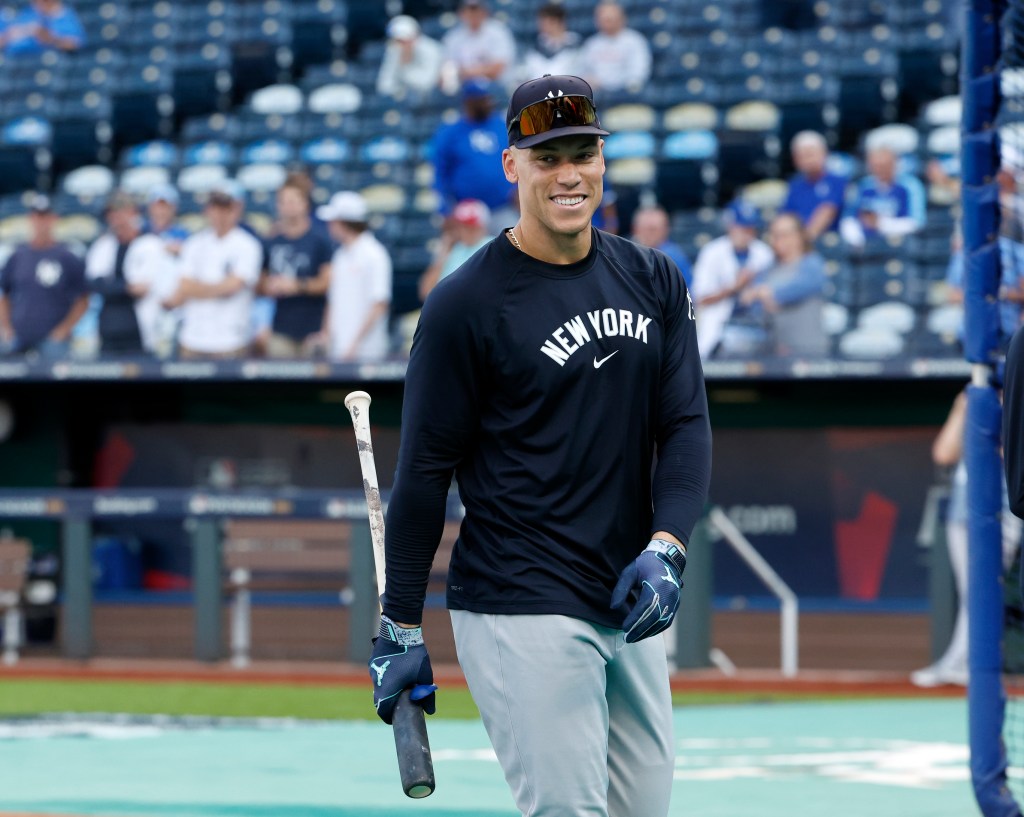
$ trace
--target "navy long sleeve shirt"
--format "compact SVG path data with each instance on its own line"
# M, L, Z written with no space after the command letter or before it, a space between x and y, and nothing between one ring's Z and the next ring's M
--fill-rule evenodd
M711 437L690 297L678 269L664 254L594 229L591 251L581 262L553 266L523 254L500 234L436 287L424 306L414 339L406 378L398 465L387 516L385 613L399 622L419 623L431 564L443 530L447 492L454 472L466 513L449 567L447 602L450 608L484 613L569 615L610 627L621 627L624 614L609 608L611 592L622 569L642 551L654 531L664 530L686 542L703 509L710 475Z

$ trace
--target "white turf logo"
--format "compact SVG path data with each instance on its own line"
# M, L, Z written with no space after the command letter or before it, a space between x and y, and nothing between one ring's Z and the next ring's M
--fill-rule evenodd
M594 333L593 338L584 321L583 315L578 315L567 321L550 334L553 340L546 340L540 350L560 366L564 366L569 357L580 348L593 339L599 340L608 337L628 337L648 344L648 336L647 329L653 319L628 310L607 308L584 313Z

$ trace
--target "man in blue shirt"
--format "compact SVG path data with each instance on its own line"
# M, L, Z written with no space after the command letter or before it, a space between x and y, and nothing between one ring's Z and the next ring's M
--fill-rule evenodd
M463 115L458 121L441 127L433 139L433 158L435 169L435 185L441 199L440 212L448 219L458 202L469 199L482 201L492 212L492 227L498 222L496 230L515 221L514 215L510 220L509 212L515 187L506 180L501 161L501 156L507 136L503 119L495 110L491 84L481 79L470 79L463 84Z
M841 230L844 239L853 246L863 246L867 239L901 237L919 230L925 223L926 211L925 191L920 181L914 176L897 173L897 156L889 147L879 146L869 150L867 157L869 175L860 180L842 221Z
M71 51L81 48L85 40L85 32L75 11L58 0L34 0L29 6L20 10L0 36L0 43L8 56L36 55L48 49Z
M826 168L828 156L827 142L822 135L814 131L801 131L791 141L791 153L798 172L790 181L786 198L780 212L795 214L799 217L809 240L816 241L823 233L836 230L842 210L847 181L845 177L828 172Z
M48 197L39 194L32 199L29 216L30 242L18 246L0 272L0 353L7 354L35 351L47 359L67 356L72 329L85 312L89 302L82 260L55 240L54 234L57 218Z

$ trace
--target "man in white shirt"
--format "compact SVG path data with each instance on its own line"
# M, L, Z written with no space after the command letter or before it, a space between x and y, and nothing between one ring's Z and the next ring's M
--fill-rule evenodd
M204 213L209 226L186 240L183 246L179 270L180 282L174 294L164 302L166 308L181 307L182 323L179 339L179 351L182 358L228 359L244 356L248 351L251 338L251 314L254 289L259 280L262 263L262 248L258 239L238 226L241 213L241 204L233 187L226 185L210 194Z
M172 259L165 251L163 241L153 233L143 233L142 217L134 200L126 193L118 191L109 200L105 209L109 229L92 244L85 258L87 282L91 291L101 297L103 302L99 315L99 332L102 354L136 354L145 351L155 354L166 353L169 339L164 330L165 311L160 302L171 294L176 286L176 277Z
M368 211L364 199L355 192L340 192L333 195L328 204L317 209L317 216L328 224L332 237L341 245L333 256L327 306L320 342L326 343L331 359L341 361L367 361L383 359L389 353L388 320L392 291L392 263L387 251L368 229Z
M595 91L639 91L649 78L651 71L651 54L648 42L642 34L626 27L626 18L623 10L616 2L602 2L595 8L595 22L599 32L585 40L579 59L579 66L583 76L591 84Z
M525 80L549 74L556 75L579 75L580 69L578 62L581 39L577 33L568 30L566 22L567 15L563 3L549 2L539 8L537 12L537 21L538 33L534 48L528 52L518 73Z
M702 360L706 360L712 356L721 341L723 330L732 315L738 294L755 280L757 275L770 267L774 259L772 251L765 243L757 238L761 223L757 209L745 201L739 200L731 204L724 214L727 234L707 243L698 254L693 271L693 295L696 305L696 313L698 346Z
M429 93L438 85L443 57L443 50L440 43L421 33L419 24L412 16L398 15L389 21L387 31L389 39L378 75L377 90L380 94L394 97L402 95L406 92Z
M467 80L477 78L491 81L504 82L508 79L507 72L513 65L515 57L515 40L509 28L501 21L490 18L486 3L481 0L462 0L458 11L460 23L445 36L443 42L446 60L455 70L448 72L455 75L448 83L447 91L452 92Z

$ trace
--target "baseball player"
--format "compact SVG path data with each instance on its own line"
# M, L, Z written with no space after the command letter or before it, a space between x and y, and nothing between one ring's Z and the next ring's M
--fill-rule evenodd
M413 342L405 387L400 454L386 525L387 574L380 633L374 644L370 673L377 714L390 723L397 694L406 687L431 714L435 707L432 671L420 627L429 570L443 529L447 492L454 473L467 512L450 563L447 592L459 660L519 810L530 817L666 817L674 762L671 703L663 638L654 638L671 624L679 603L687 539L703 508L710 471L710 433L691 302L680 272L663 253L593 229L590 220L603 195L602 131L588 83L576 77L548 75L517 87L507 113L508 145L501 158L507 179L518 186L522 217L441 282L427 299Z

